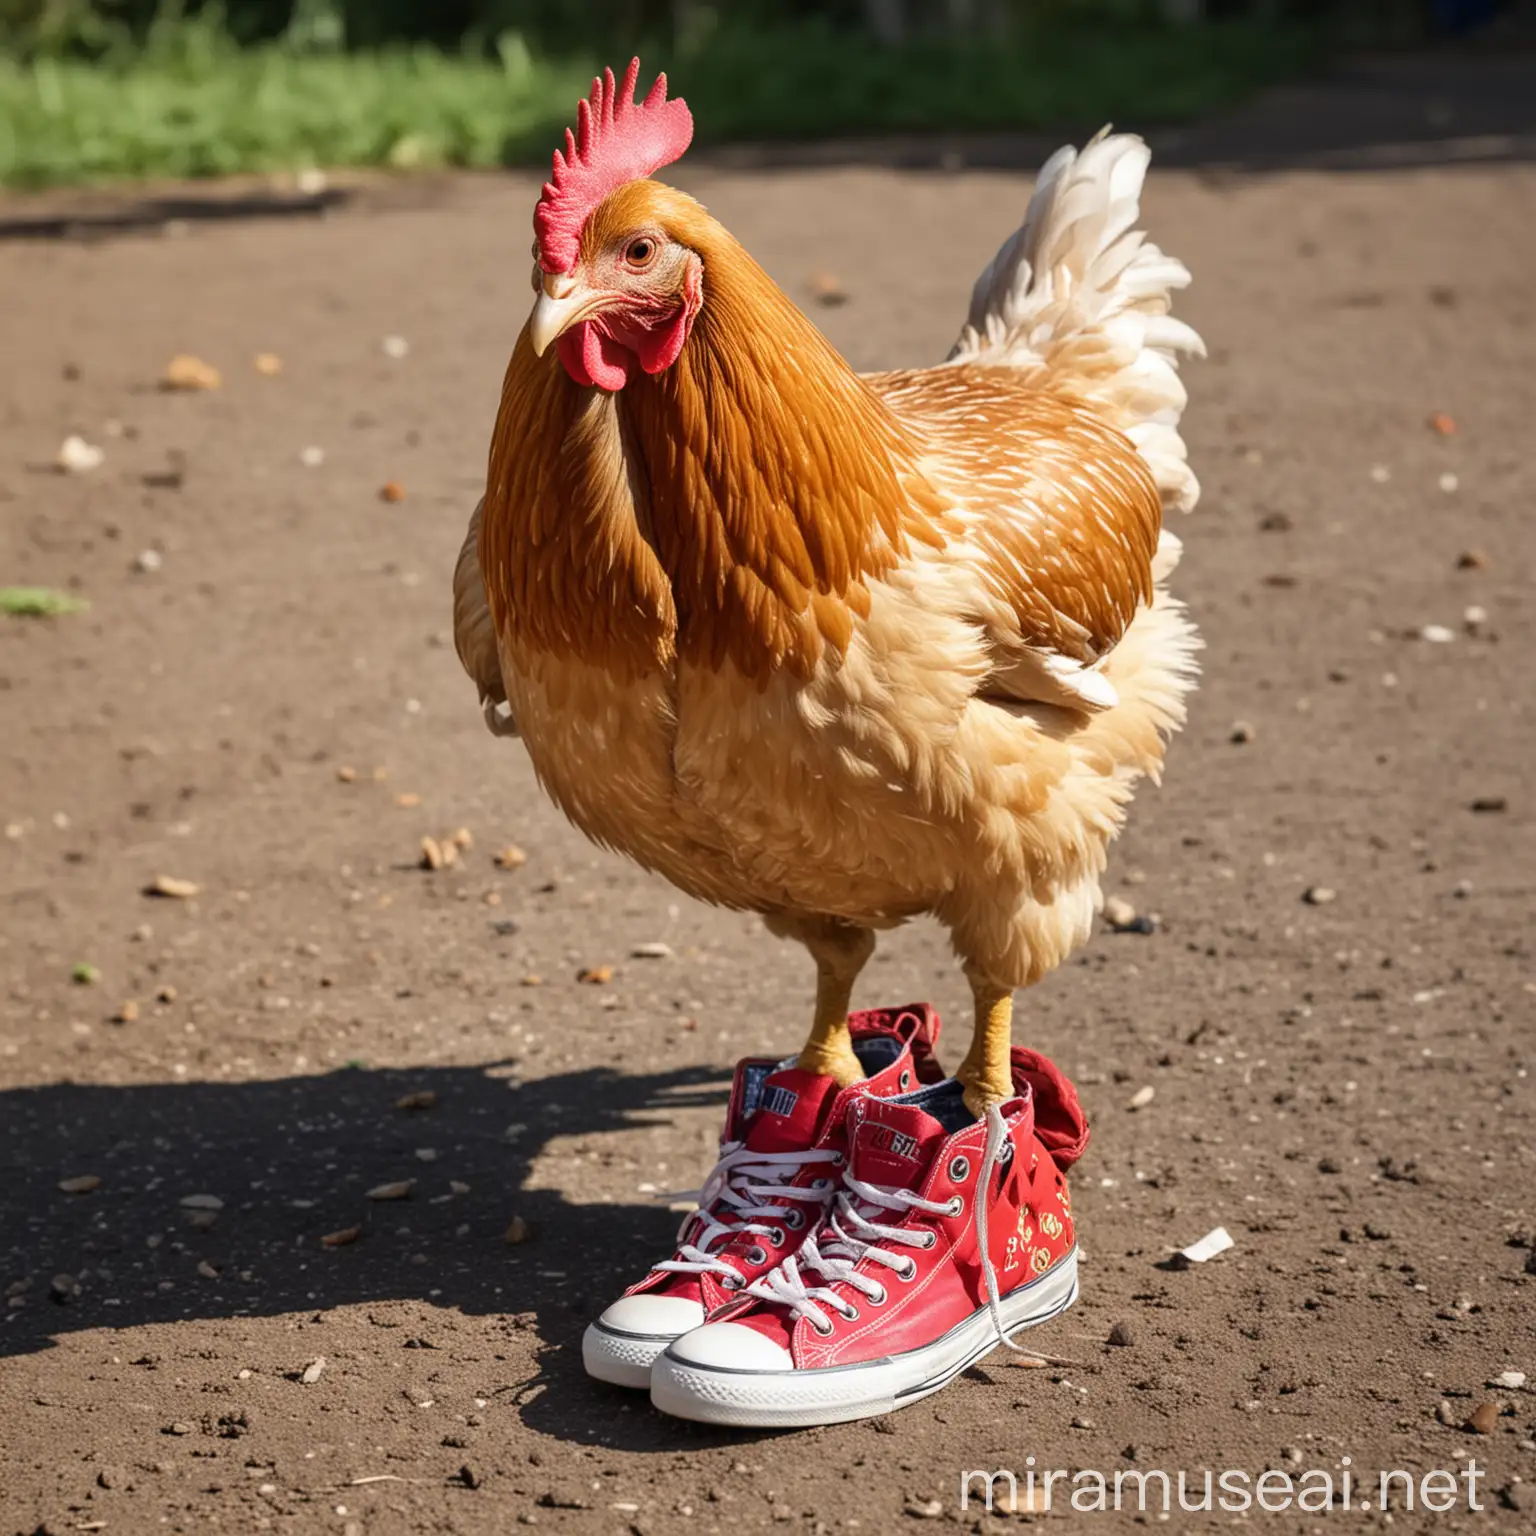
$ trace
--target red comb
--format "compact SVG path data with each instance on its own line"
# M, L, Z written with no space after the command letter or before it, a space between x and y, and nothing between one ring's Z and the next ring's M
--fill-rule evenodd
M666 100L666 74L660 74L643 103L634 102L640 60L634 57L618 86L611 68L594 80L589 98L578 103L577 131L567 130L565 149L554 153L552 178L544 187L534 217L541 268L550 273L570 272L577 259L580 233L587 217L611 191L679 159L692 139L692 116L682 99Z

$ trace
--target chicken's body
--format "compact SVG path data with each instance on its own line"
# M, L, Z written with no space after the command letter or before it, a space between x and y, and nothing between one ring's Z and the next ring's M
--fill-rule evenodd
M579 383L522 337L507 372L487 481L457 580L459 651L489 705L505 701L544 787L582 830L707 901L761 912L775 931L805 939L822 969L813 1060L837 1070L839 1024L872 930L930 911L947 926L977 990L978 1016L1002 1009L1013 988L1036 981L1089 935L1107 850L1136 778L1157 772L1192 678L1193 629L1158 584L1178 548L1160 529L1163 507L1194 502L1176 425L1183 398L1173 358L1199 341L1165 314L1183 269L1131 234L1146 151L1122 137L1047 166L1025 227L977 284L970 322L947 365L859 378L718 224L682 194L643 180L610 195L599 214L616 222L656 216L703 260L703 308L675 363L610 391Z

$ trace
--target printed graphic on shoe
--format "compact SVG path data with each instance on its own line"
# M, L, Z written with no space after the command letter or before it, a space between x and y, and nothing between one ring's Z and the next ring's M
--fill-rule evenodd
M869 1011L849 1015L854 1048L867 1077L841 1091L832 1078L799 1070L793 1057L781 1062L748 1058L737 1065L719 1160L700 1193L699 1207L682 1222L677 1249L589 1326L583 1338L583 1361L588 1374L619 1385L646 1388L652 1362L674 1338L695 1328L800 1245L834 1195L846 1156L845 1128L847 1104L864 1095L895 1096L942 1075L933 1053L941 1022L928 1004Z
M858 1098L846 1107L850 1161L834 1203L798 1251L749 1285L734 1303L670 1345L654 1363L651 1380L653 1405L675 1416L728 1425L763 1427L808 1426L884 1414L936 1391L1019 1330L1055 1317L1077 1298L1075 1233L1064 1171L1086 1143L1086 1125L1070 1085L1046 1059L1022 1050L1014 1053L1015 1098L976 1121L964 1106L960 1083L949 1081L890 1099Z

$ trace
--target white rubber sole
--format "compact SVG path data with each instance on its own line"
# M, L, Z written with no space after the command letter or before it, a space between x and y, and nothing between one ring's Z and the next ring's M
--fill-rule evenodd
M904 1353L858 1364L803 1370L765 1371L707 1367L684 1362L665 1349L657 1357L650 1376L652 1406L674 1417L727 1426L773 1428L808 1427L888 1414L936 1392L999 1345L989 1308L982 1307L935 1342ZM1044 1323L1066 1310L1078 1297L1077 1258L1075 1249L1043 1276L1012 1292L999 1303L1004 1325L1008 1331Z
M585 1330L582 1343L583 1364L588 1375L608 1383L639 1390L648 1388L653 1365L677 1335L639 1335L612 1330L595 1321Z

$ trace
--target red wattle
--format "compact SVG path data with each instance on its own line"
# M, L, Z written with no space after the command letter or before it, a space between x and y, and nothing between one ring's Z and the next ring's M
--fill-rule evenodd
M619 390L628 382L633 356L626 348L599 329L596 320L581 321L561 335L557 344L560 360L574 381L585 386L594 386L613 393Z

